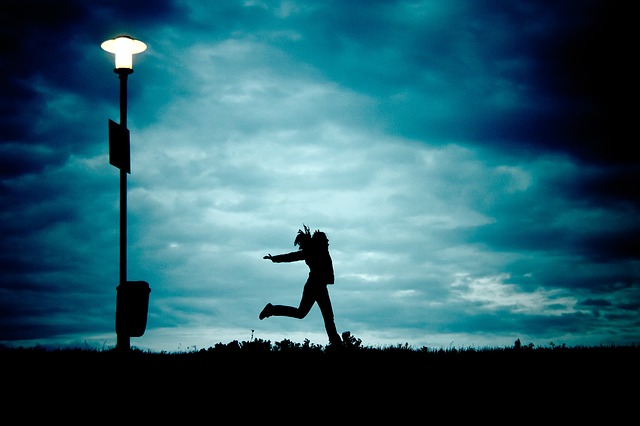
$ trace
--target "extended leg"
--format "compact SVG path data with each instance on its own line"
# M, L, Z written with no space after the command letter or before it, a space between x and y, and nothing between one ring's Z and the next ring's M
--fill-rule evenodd
M325 327L329 340L330 344L341 344L342 341L337 331L334 320L334 316L330 299L327 287L325 285L317 287L316 291L316 300L323 316Z
M260 319L271 316L284 316L302 319L309 313L315 301L314 293L310 285L306 284L304 288L302 297L298 308L292 306L267 304L260 315Z

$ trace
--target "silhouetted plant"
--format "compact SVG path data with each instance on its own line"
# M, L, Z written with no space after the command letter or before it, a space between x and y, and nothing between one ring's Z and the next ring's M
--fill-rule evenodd
M247 342L242 342L241 346L242 350L246 350L253 353L262 353L271 351L271 343L269 340L265 340L257 338Z
M295 343L288 339L284 339L280 342L276 342L275 344L274 351L279 352L289 352L300 348L300 344L299 343Z
M318 344L312 344L309 339L305 339L301 348L302 350L307 351L320 351L322 350L322 346Z
M346 348L356 348L356 349L360 347L362 343L362 340L360 339L355 338L349 331L344 331L342 335L343 342Z

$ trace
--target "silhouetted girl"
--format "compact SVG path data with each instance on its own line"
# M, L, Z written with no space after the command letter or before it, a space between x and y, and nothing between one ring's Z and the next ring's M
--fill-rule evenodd
M310 270L308 278L304 287L299 307L267 304L259 315L260 320L272 316L286 316L301 319L305 317L311 309L314 303L318 304L324 320L325 327L330 343L340 345L342 342L336 329L332 307L328 291L327 285L334 284L334 270L328 248L329 244L325 233L317 230L311 235L308 227L303 225L304 230L299 230L293 244L299 247L298 251L273 256L269 254L263 257L277 263L284 262L305 261Z

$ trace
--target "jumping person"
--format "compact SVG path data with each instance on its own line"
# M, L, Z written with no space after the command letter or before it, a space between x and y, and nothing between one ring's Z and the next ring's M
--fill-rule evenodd
M325 328L331 345L341 345L342 341L336 329L333 311L327 285L334 284L334 273L332 261L328 247L328 239L325 233L317 230L311 235L309 228L303 224L304 230L299 230L294 242L294 246L299 246L298 251L273 256L269 254L262 259L268 259L275 263L299 261L303 259L309 268L309 275L304 287L301 300L298 307L267 304L258 316L260 320L273 316L284 316L302 319L307 315L315 303L317 303L323 316Z

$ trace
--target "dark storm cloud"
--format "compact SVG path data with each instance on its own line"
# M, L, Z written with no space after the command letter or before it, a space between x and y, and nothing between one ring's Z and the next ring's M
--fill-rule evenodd
M620 95L628 90L632 77L630 70L625 64L625 59L632 48L634 24L630 7L618 2L571 2L564 8L562 16L571 16L570 22L558 20L557 37L547 39L537 50L540 54L540 68L544 89L568 100L567 109L560 118L564 118L560 124L560 135L564 136L569 151L579 157L594 162L633 163L640 158L637 150L630 149L629 139L633 133L630 110L621 99Z
M0 102L0 128L2 132L0 150L2 175L8 177L40 171L43 167L62 164L71 152L81 150L86 140L76 122L72 129L63 128L67 123L59 122L60 129L42 128L40 123L46 120L51 111L46 107L49 90L80 91L97 101L111 98L107 82L103 79L94 79L100 69L93 56L87 57L88 47L98 45L107 37L121 34L123 30L132 26L151 28L156 23L180 13L170 2L156 2L152 8L145 1L91 1L64 0L55 2L26 0L18 2L4 2L0 16L0 76L3 86L3 94ZM67 136L69 130L80 132L71 138Z
M627 165L619 164L601 165L596 168L591 168L588 173L562 184L572 197L578 198L595 207L605 205L615 206L619 208L637 208L640 204L640 167L638 163ZM629 147L634 144L628 143Z
M283 42L299 57L323 70L331 78L353 88L387 99L381 111L401 121L386 124L407 136L436 142L440 137L467 139L483 145L494 145L508 152L520 152L524 150L565 152L591 162L624 163L637 161L639 157L629 140L632 130L631 112L621 99L630 87L631 68L624 64L624 58L631 50L631 11L619 3L593 1L443 2L322 2L299 14L300 26L290 28L304 33L301 38ZM456 115L425 114L425 109L435 97L448 99L441 107L455 109Z
M261 30L297 32L301 37L284 38L275 43L300 59L319 68L335 81L387 100L381 107L382 116L405 117L386 124L408 136L424 138L435 144L441 136L464 138L486 146L497 144L507 151L551 149L594 161L628 162L637 160L636 150L630 149L630 113L615 93L625 93L630 68L619 64L631 40L628 14L620 5L603 2L451 2L422 4L407 2L322 2L289 10L267 2L270 7L245 7L239 2L219 2L199 16L204 6L187 3L179 9L170 2L159 2L150 7L144 2L22 2L6 6L5 21L21 22L21 26L3 25L3 76L12 92L3 101L5 135L10 140L32 141L38 138L32 123L43 112L40 106L42 96L32 86L38 77L55 86L86 89L103 99L110 99L107 81L93 79L95 66L83 60L85 45L130 27L147 29L171 22L181 23L188 15L202 26L211 25L218 31L208 34L211 40L248 30L259 35ZM447 108L456 108L456 115L422 115L434 96L441 97L443 89L449 92ZM506 105L492 99L503 90L505 96L521 96L520 106ZM40 161L23 164L11 163L2 169L6 174L19 168L34 169ZM59 162L62 158L43 157L41 161ZM22 100L18 109L13 98Z

